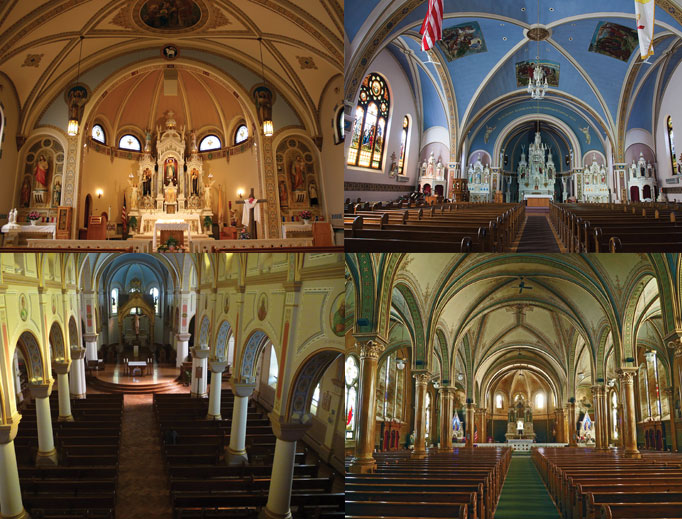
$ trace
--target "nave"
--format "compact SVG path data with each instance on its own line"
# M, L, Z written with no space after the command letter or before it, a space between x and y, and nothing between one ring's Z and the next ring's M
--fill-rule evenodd
M265 255L155 256L0 254L2 292L0 315L3 343L1 365L2 438L0 444L0 518L97 519L247 517L339 519L344 513L341 441L341 374L343 367L339 322L344 294L339 255ZM320 314L314 321L299 319L299 312ZM42 330L50 322L46 342L41 342ZM176 372L170 385L166 373Z
M674 481L682 467L680 395L681 342L679 334L682 257L668 254L371 254L347 255L347 309L354 323L347 331L346 376L346 513L354 517L472 517L487 518L550 517L571 519L612 517L681 518L682 500Z

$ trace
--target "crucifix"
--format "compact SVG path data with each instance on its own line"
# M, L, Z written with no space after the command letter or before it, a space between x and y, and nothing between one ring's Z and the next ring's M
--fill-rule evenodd
M245 205L244 209L245 213L242 219L242 223L248 222L248 231L251 239L257 239L257 231L256 210L257 204L268 203L268 199L256 199L254 192L254 188L251 188L249 196L246 200L241 199L235 203Z

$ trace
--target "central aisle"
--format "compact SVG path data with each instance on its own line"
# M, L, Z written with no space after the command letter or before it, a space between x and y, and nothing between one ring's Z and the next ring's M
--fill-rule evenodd
M539 518L546 519L559 519L559 514L529 455L525 454L513 454L494 517L498 519Z
M516 252L542 252L557 253L561 252L553 233L551 227L547 218L546 213L534 214L527 210L527 220L521 237Z
M124 408L119 463L119 474L116 513L117 519L172 519L173 515L170 500L170 495L161 452L161 445L153 410L153 395L128 395L124 395Z

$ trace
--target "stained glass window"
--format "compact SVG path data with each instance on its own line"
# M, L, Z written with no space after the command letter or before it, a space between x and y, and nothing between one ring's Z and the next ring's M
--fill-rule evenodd
M155 310L155 314L158 315L159 313L159 304L158 306L159 298L159 289L155 287L151 288L149 292L150 294L153 298Z
M249 136L249 131L247 125L240 125L237 129L235 133L235 138L234 142L236 146L237 145L242 143L248 140Z
M344 110L342 105L337 111L334 123L335 144L339 144L343 142L345 138L344 115Z
M371 73L364 79L360 91L360 97L355 113L347 164L374 169L381 169L382 165L385 146L385 131L389 119L390 97L387 85L383 77L375 73Z
M348 356L345 363L345 404L346 420L345 435L346 439L355 439L355 430L357 406L357 402L359 375L359 368L356 360L353 356Z
M403 127L401 137L401 146L400 157L398 167L398 173L403 176L404 173L404 167L407 151L409 132L409 128L410 124L408 116L405 116L403 122Z
M542 393L537 393L535 399L535 405L536 409L541 409L545 407L545 395Z
M122 137L119 142L119 148L121 149L135 151L141 151L141 144L139 139L131 134L127 134Z
M497 394L495 398L496 400L496 408L498 409L502 409L503 405L503 398L501 394Z
M271 346L270 359L270 363L268 381L268 385L274 388L278 387L277 386L278 376L278 363L274 346Z
M118 312L118 296L119 292L118 288L115 288L111 290L111 315L116 315Z
M208 135L201 140L199 147L199 151L203 152L207 151L218 150L222 148L221 140L215 135Z
M673 125L672 118L670 115L667 119L667 129L668 139L671 157L673 174L678 174L678 161L676 157L675 151L675 147Z
M92 139L103 144L106 144L106 135L104 130L102 126L98 124L93 126L92 131Z
M429 439L430 435L431 415L431 396L427 390L425 397L425 438Z

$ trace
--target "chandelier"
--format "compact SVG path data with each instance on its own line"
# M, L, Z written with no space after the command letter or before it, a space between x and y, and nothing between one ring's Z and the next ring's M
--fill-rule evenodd
M549 88L547 78L544 69L540 63L538 58L533 69L532 79L530 76L527 90L533 100L540 100L544 99L547 89Z

